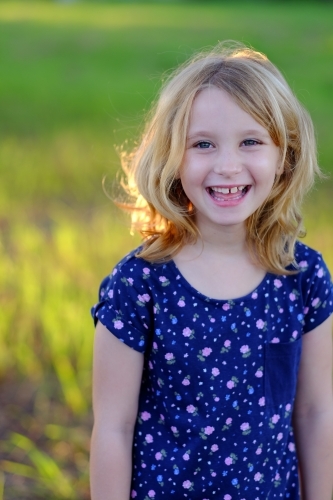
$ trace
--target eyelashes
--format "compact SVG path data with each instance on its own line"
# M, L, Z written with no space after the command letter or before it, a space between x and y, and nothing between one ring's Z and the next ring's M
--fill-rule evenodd
M213 146L212 145L210 142L206 141L200 141L194 144L195 149L196 148L201 149L208 149Z
M209 149L214 146L211 142L202 140L203 141L199 141L194 144L193 145L194 148L199 149ZM261 141L254 139L246 139L239 144L242 146L247 146L245 147L261 145L262 143Z
M263 143L259 141L254 139L247 139L242 142L245 146L253 146L262 144Z

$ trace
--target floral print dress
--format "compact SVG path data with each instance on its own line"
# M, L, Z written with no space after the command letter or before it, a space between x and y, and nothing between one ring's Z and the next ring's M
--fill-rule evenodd
M291 276L279 276L268 273L258 287L246 296L228 301L208 298L197 291L184 279L173 261L162 264L152 264L135 256L136 250L126 256L101 284L98 304L93 307L92 312L95 322L99 321L128 346L145 354L145 361L133 449L133 473L131 497L137 500L159 500L167 498L194 500L234 500L299 499L298 467L291 421L301 349L302 336L322 323L333 312L333 292L329 272L320 254L298 242L295 255L301 272Z

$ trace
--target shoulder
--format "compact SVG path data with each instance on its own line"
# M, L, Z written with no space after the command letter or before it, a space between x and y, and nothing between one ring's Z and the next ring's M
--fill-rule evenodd
M138 247L127 254L115 265L110 274L107 275L102 281L100 289L108 287L113 283L117 281L123 277L129 276L140 273L144 267L151 265L142 259L138 258L137 255L142 247Z
M320 252L314 249L299 241L297 241L295 247L295 259L300 270L303 271L314 266L323 262L323 258Z
M139 253L142 247L140 246L126 255L122 260L117 263L110 274L104 278L100 286L99 294L101 299L105 295L110 294L110 290L120 287L124 290L124 287L134 288L139 290L155 288L159 285L164 286L172 281L173 273L171 261L163 263L152 263L140 257Z
M297 263L299 273L295 276L289 278L294 279L295 286L298 281L298 290L301 294L303 305L303 311L305 322L304 333L318 326L332 314L333 310L333 287L329 270L320 252L313 249L302 243L297 242L295 254L295 259Z
M295 260L297 264L298 275L301 283L305 283L309 286L313 286L320 283L330 289L332 286L330 273L321 253L300 242L297 242L295 250Z
M299 273L301 280L313 278L322 278L326 281L330 282L330 273L321 253L314 249L298 241L297 242L295 248L295 255L296 269ZM290 269L295 271L295 267L291 266Z

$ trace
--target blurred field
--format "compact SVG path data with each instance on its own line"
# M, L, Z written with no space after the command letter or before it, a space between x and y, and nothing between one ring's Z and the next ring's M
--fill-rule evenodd
M231 6L226 3L192 2L136 4L79 3L71 4L19 2L0 2L0 282L0 499L88 500L88 454L91 423L91 359L93 332L89 309L96 299L99 282L118 259L139 241L128 234L126 219L116 211L102 190L102 178L106 176L106 186L111 189L119 164L114 148L128 138L130 145L138 135L144 115L159 86L162 74L184 60L194 51L223 39L241 40L266 53L283 71L296 93L313 115L317 131L321 166L328 173L333 173L332 111L333 65L333 4L239 2ZM306 203L307 242L322 251L333 272L333 182L329 180L318 187Z

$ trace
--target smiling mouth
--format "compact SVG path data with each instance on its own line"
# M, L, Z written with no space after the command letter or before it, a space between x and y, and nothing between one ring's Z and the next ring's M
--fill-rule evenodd
M207 191L212 198L219 201L235 200L240 199L247 193L251 186L249 185L243 185L241 186L235 186L230 188L226 187L219 187L215 186L207 188Z

